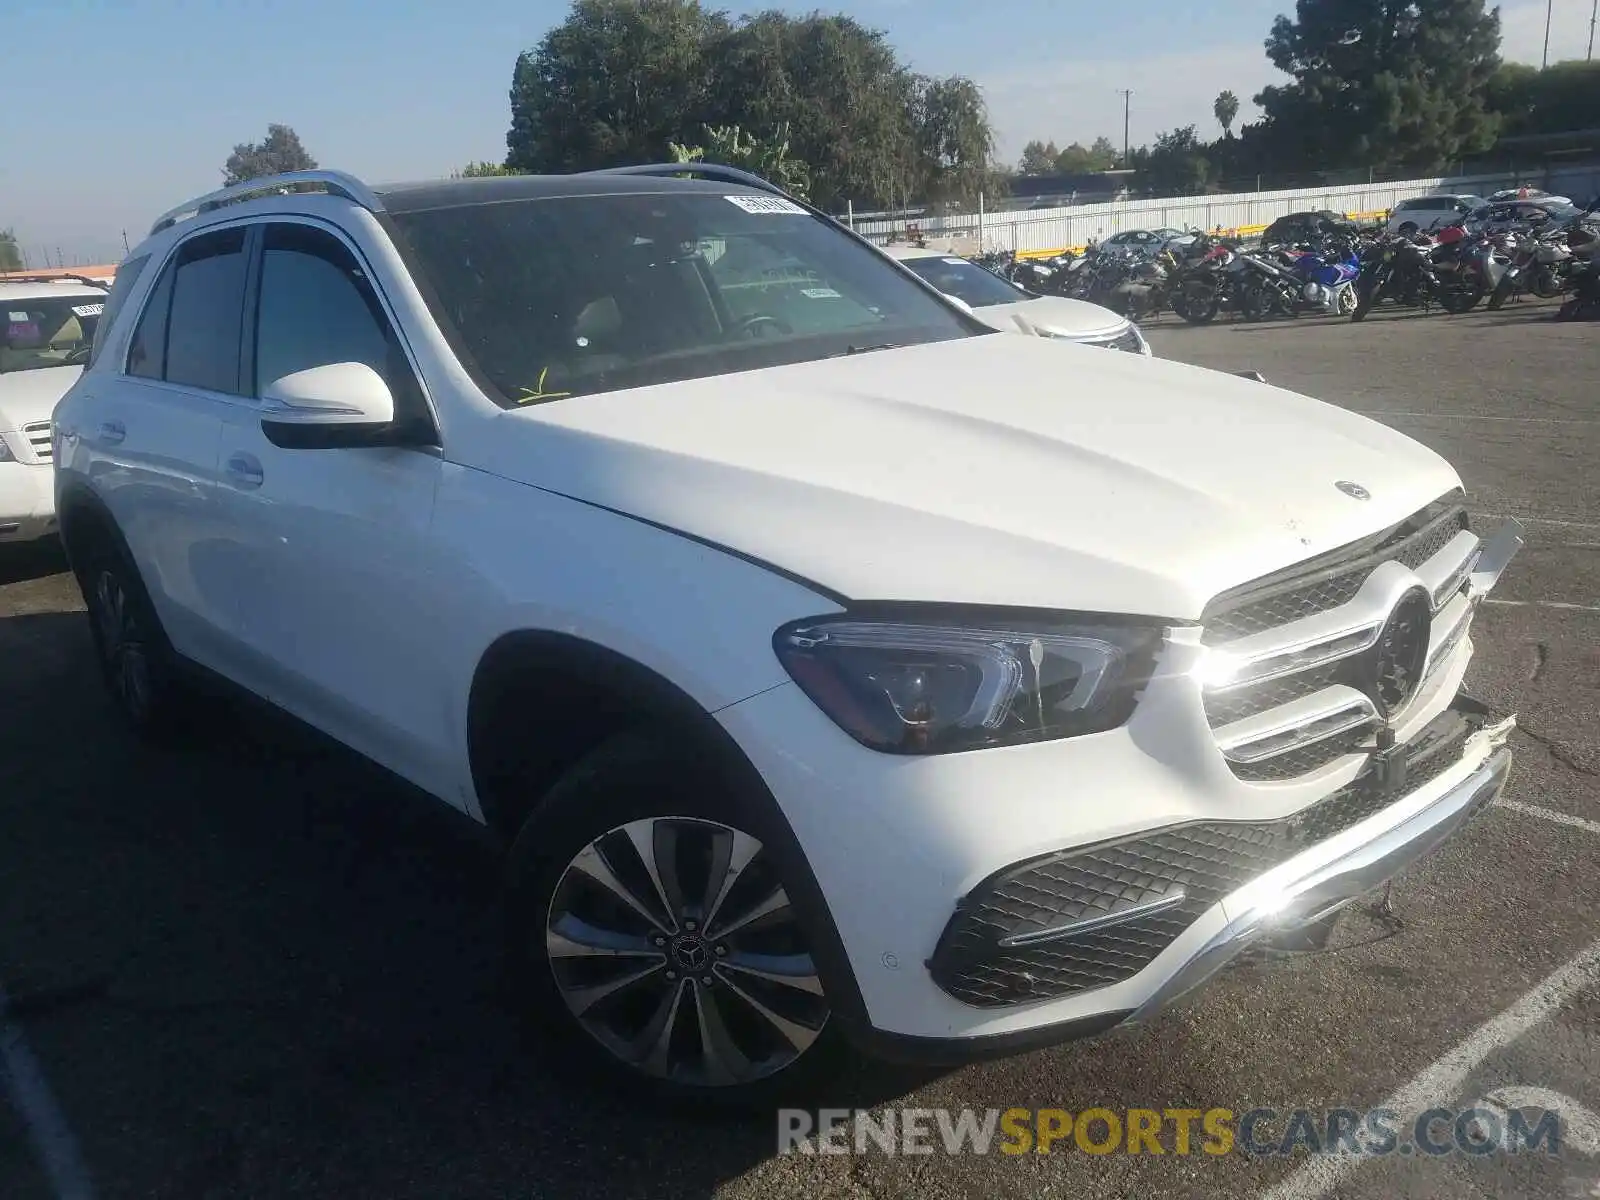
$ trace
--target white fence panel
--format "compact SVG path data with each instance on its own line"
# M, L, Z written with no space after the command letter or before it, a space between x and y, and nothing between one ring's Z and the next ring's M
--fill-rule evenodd
M1484 194L1517 183L1514 177L1501 175L1449 179L1429 178L1385 183L1094 204L996 213L855 222L857 232L880 242L914 224L928 237L973 239L986 251L1029 252L1074 247L1124 231L1145 228L1257 229L1290 212L1324 208L1349 213L1385 213L1401 200L1442 190ZM1582 202L1600 188L1600 166L1554 170L1543 175L1542 186Z

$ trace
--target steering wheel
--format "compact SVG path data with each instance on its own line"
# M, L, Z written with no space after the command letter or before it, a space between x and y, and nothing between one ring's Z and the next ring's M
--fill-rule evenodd
M739 330L746 338L759 339L766 335L754 331L770 326L782 334L793 334L793 328L789 323L769 314L757 312L744 316L739 322Z
M80 346L67 354L62 361L62 365L76 365L87 362L92 350L92 342Z

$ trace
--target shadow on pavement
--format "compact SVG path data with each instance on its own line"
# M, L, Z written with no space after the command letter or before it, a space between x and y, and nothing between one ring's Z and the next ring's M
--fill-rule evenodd
M0 545L0 586L35 580L66 571L68 567L64 552L58 540L52 538L36 542L15 543Z
M662 1115L557 1072L547 1042L521 1023L500 971L499 857L438 802L413 794L370 766L276 721L219 707L192 731L193 750L153 751L123 734L99 688L81 613L0 617L0 804L5 847L0 880L0 975L19 1002L19 1016L77 1133L103 1196L419 1197L705 1195L774 1155L775 1121ZM884 1102L929 1079L865 1067L828 1099L842 1107Z

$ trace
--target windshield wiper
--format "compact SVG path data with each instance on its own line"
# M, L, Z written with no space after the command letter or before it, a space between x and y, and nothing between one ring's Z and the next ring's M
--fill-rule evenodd
M885 342L876 344L864 345L849 345L843 351L828 357L836 357L853 355L896 348L901 344L892 342Z

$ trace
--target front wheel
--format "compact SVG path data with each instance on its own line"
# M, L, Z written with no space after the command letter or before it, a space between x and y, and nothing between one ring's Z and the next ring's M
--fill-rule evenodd
M1482 287L1472 286L1466 288L1449 290L1441 295L1440 303L1447 313L1454 315L1461 315L1471 311L1483 299L1484 293Z
M765 1103L832 1075L843 1045L815 962L811 932L791 899L798 869L764 811L765 799L739 796L689 755L665 741L625 734L589 756L541 801L511 849L509 889L512 951L524 984L522 995L537 1029L556 1034L556 1048L579 1057L582 1065L636 1092L641 1088L672 1101L746 1106Z

